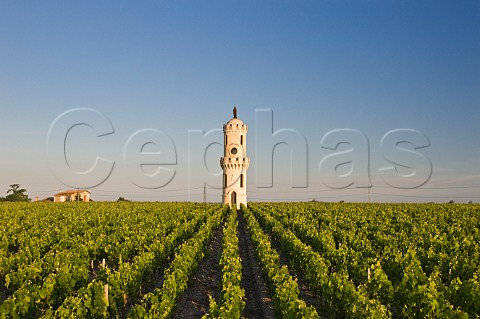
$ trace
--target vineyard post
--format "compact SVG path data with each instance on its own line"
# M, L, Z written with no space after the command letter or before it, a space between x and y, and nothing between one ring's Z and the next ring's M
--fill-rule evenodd
M105 284L104 287L104 291L105 299L108 303L108 295L109 291L108 284Z

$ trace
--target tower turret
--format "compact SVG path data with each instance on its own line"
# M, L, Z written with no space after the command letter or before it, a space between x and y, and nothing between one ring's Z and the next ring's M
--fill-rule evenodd
M238 209L240 208L240 204L247 205L246 183L247 181L247 171L251 160L246 155L246 136L248 129L247 125L237 118L237 110L234 106L233 113L234 117L223 125L224 139L224 156L220 158L220 163L223 170L223 189L222 202Z

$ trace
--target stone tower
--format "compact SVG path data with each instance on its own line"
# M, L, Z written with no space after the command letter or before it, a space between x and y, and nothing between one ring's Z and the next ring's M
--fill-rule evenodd
M246 155L246 135L248 128L241 120L237 118L237 110L234 106L233 113L233 118L223 125L224 139L224 156L220 158L220 163L223 170L223 189L222 202L238 209L240 208L240 204L247 205L246 185L247 177L247 170L251 161Z

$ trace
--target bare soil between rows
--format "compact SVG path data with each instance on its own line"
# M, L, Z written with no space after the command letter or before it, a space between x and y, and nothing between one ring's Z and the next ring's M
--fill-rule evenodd
M175 311L172 317L178 319L201 318L209 310L209 295L218 300L220 294L221 276L221 270L218 264L221 256L224 223L215 230L204 257L199 263L198 267L189 281L187 289L181 295L177 303Z

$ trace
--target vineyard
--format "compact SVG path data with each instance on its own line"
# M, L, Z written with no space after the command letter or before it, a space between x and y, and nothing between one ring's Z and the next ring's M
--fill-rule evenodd
M219 204L183 203L0 203L0 318L480 318L480 204L378 204L344 203L251 203L237 212Z

